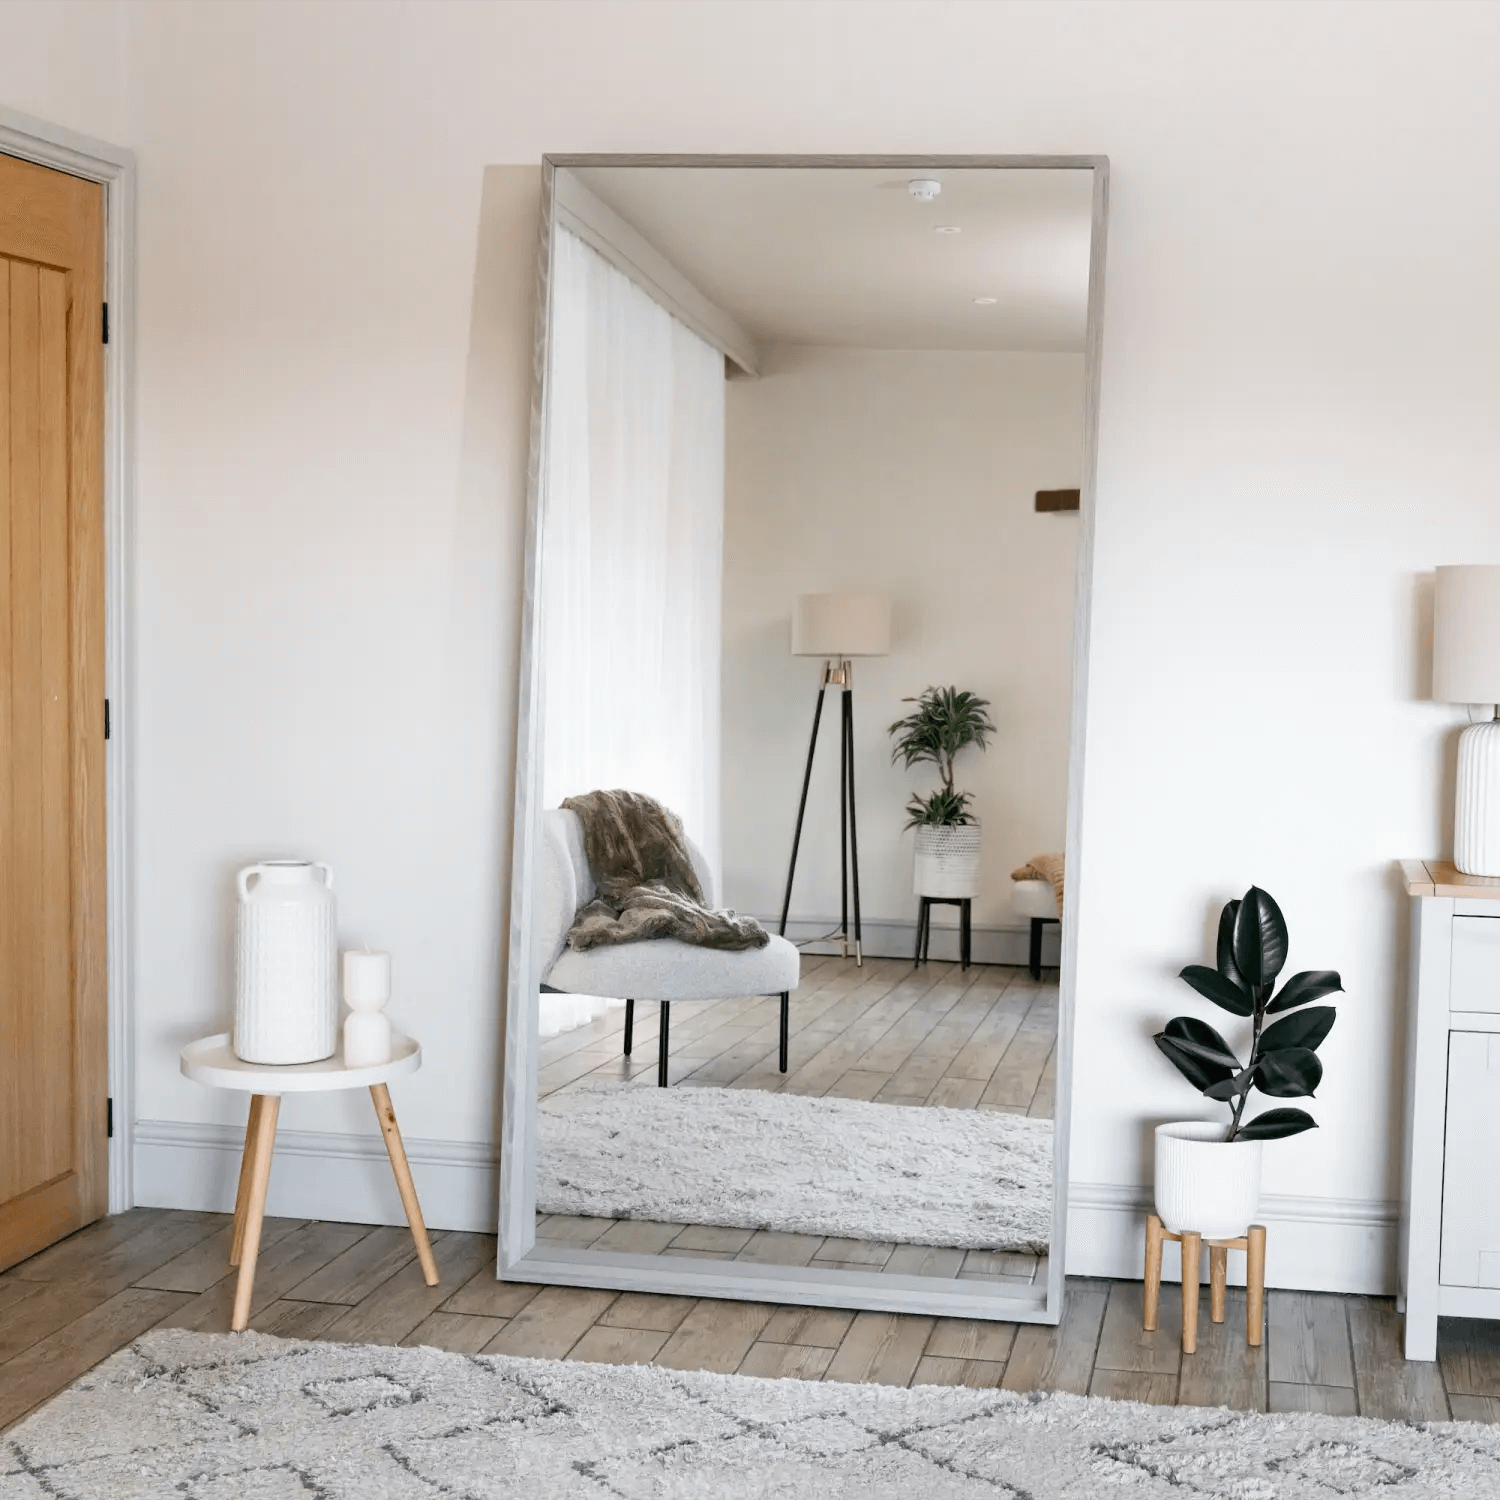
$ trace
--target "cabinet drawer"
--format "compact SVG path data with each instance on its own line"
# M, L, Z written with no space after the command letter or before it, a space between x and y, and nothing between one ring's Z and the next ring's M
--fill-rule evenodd
M1500 1157L1500 1033L1454 1032L1450 1034L1440 1267L1440 1280L1443 1285L1500 1288L1500 1192L1496 1191L1496 1162Z
M1456 916L1452 920L1452 959L1450 993L1450 1010L1500 1013L1500 917Z

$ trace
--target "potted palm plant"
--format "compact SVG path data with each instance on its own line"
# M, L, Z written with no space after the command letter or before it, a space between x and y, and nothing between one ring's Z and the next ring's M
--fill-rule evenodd
M955 759L959 752L972 745L983 751L994 731L988 701L970 692L951 687L928 687L920 696L901 700L917 705L910 714L889 726L894 740L892 763L901 762L909 769L918 764L936 765L943 784L926 796L914 793L906 808L908 819L904 827L916 829L914 892L919 896L957 898L977 895L981 826L969 807L972 795L955 787Z
M1251 1023L1249 1060L1245 1063L1211 1024L1187 1015L1172 1019L1153 1040L1180 1073L1207 1097L1225 1104L1231 1113L1227 1124L1201 1121L1170 1123L1157 1128L1155 1201L1160 1219L1172 1231L1192 1230L1213 1239L1237 1238L1254 1217L1259 1199L1262 1142L1316 1128L1316 1122L1302 1109L1278 1106L1245 1120L1246 1105L1252 1090L1279 1100L1312 1095L1322 1078L1322 1065L1315 1051L1335 1024L1334 1007L1309 1003L1343 989L1337 971L1297 972L1277 991L1275 982L1288 957L1288 930L1279 906L1267 892L1253 886L1241 899L1228 902L1220 917L1215 968L1189 964L1179 974L1194 990L1224 1010Z

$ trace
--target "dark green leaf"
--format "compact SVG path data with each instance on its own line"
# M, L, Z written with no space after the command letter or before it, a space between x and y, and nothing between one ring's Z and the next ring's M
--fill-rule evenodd
M1239 1060L1219 1033L1211 1025L1194 1017L1182 1016L1171 1019L1164 1028L1164 1035L1208 1062L1213 1062L1238 1070Z
M1254 1069L1247 1069L1202 1091L1206 1096L1216 1100L1229 1101L1241 1096L1251 1085L1254 1078Z
M1233 900L1225 904L1220 918L1217 939L1217 967L1221 975L1241 988L1246 987L1234 958L1234 924L1241 904L1239 900Z
M1237 1139L1256 1140L1268 1140L1286 1137L1317 1127L1316 1122L1304 1111L1293 1108L1278 1108L1266 1112L1241 1126L1237 1134Z
M1316 1006L1285 1017L1264 1030L1260 1040L1257 1058L1278 1049L1295 1048L1316 1049L1326 1037L1336 1020L1337 1012L1332 1006Z
M1322 1064L1315 1052L1305 1048L1287 1048L1268 1053L1255 1064L1256 1086L1263 1092L1273 1097L1298 1097L1312 1094L1321 1080Z
M1253 1013L1253 1001L1243 990L1215 970L1203 965L1189 965L1180 971L1180 977L1200 994L1235 1015L1248 1016Z
M1342 992L1343 988L1339 974L1335 971L1302 971L1292 977L1267 1007L1267 1013L1277 1013L1291 1009L1335 992Z
M1233 948L1236 965L1246 982L1254 988L1272 983L1284 965L1288 950L1288 931L1282 914L1273 897L1253 885L1243 898L1235 919Z
M1159 1048L1193 1086L1201 1091L1218 1082L1231 1076L1232 1070L1221 1065L1211 1063L1186 1050L1177 1042L1162 1033L1153 1037Z

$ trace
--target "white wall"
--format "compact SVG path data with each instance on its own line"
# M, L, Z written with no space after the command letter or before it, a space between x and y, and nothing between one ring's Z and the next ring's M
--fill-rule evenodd
M1289 911L1295 965L1338 965L1348 987L1316 1110L1324 1128L1271 1150L1265 1183L1297 1229L1272 1228L1272 1276L1299 1233L1320 1255L1284 1272L1352 1287L1382 1275L1396 1171L1405 914L1388 862L1444 849L1454 711L1419 701L1420 574L1442 561L1499 561L1500 202L1489 186L1500 149L1500 13L1495 4L709 4L138 3L60 22L46 0L0 6L0 100L137 148L141 164L138 702L138 953L142 1114L189 1122L216 1109L173 1071L179 1040L224 1015L228 872L245 856L276 845L312 850L339 867L347 929L395 949L402 1016L428 1040L428 1070L399 1094L413 1136L482 1143L493 1120L520 513L524 291L511 272L475 283L486 165L535 163L543 151L1106 152L1113 161L1083 864L1073 873L1081 923L1071 1270L1128 1269L1138 1185L1148 1180L1147 1121L1195 1110L1148 1036L1186 998L1174 969L1201 953L1218 903L1259 880ZM98 64L123 24L123 134ZM42 51L73 26L99 37L62 55ZM519 202L499 238L524 237Z
M888 725L911 709L900 700L929 686L954 684L989 698L998 731L987 752L965 751L956 778L983 824L982 893L973 906L975 926L1026 926L1010 909L1010 871L1033 854L1061 850L1064 843L1078 517L1034 511L1036 489L1077 487L1081 462L1084 364L1081 355L840 349L812 346L766 348L760 378L727 383L723 767L725 900L742 911L778 915L821 662L790 656L790 615L796 594L825 591L871 591L893 599L892 652L854 665L862 914L873 922L913 923L912 835L902 831L908 797L940 785L935 769L892 766ZM792 910L793 918L838 919L838 694L828 695Z

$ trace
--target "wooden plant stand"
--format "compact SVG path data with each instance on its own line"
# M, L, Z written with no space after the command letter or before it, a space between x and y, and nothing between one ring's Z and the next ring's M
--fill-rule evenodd
M1145 1258L1144 1331L1155 1331L1158 1325L1163 1245L1166 1240L1179 1241L1182 1247L1182 1351L1188 1354L1196 1353L1199 1303L1199 1271L1203 1240L1197 1232L1176 1233L1166 1229L1159 1217L1153 1213L1147 1220ZM1263 1338L1266 1231L1263 1225L1251 1225L1243 1237L1207 1241L1210 1251L1211 1319L1216 1324L1225 1321L1228 1252L1232 1249L1246 1252L1247 1342L1258 1348Z

